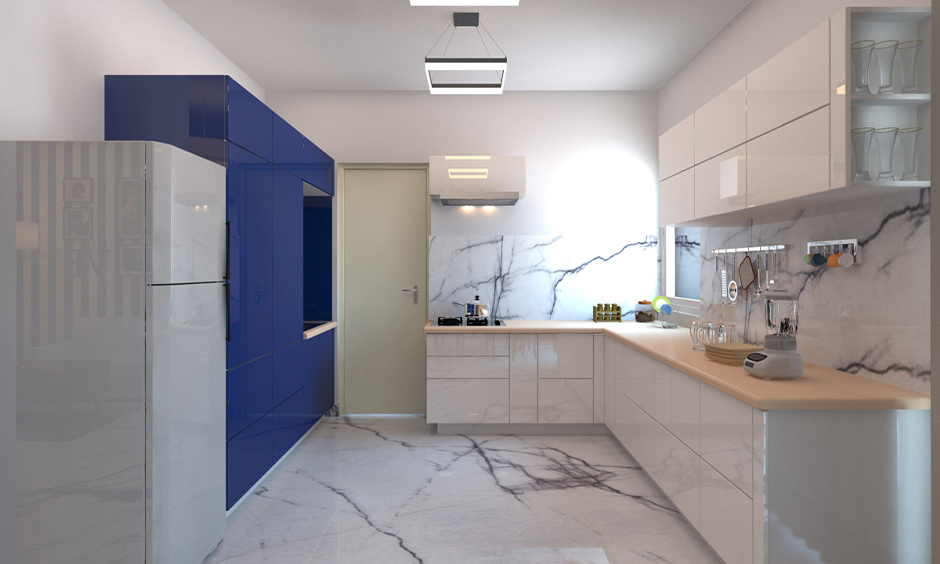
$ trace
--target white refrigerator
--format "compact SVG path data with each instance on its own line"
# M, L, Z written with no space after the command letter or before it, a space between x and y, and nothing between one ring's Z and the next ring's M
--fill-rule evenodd
M227 321L225 291L225 168L171 146L152 142L29 142L0 142L0 454L0 561L18 564L129 563L188 564L202 561L221 541L225 527L225 345Z

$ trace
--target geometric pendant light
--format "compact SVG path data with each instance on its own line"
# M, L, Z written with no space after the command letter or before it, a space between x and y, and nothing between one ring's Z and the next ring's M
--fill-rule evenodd
M448 27L425 58L425 71L430 94L501 94L504 86L508 63L505 55L484 27L489 43L480 32L479 12L454 12L453 27ZM430 56L441 43L448 31L451 33L445 46L438 56ZM497 50L500 56L492 56ZM457 42L452 46L456 37Z

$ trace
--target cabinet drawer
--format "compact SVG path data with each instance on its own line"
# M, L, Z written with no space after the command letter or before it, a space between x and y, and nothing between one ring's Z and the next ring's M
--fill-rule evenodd
M538 384L538 423L593 423L593 381L582 379L539 379Z
M747 139L752 139L829 103L829 22L828 20L781 52L747 76Z
M427 379L509 379L509 357L447 357L427 357Z
M605 396L606 384L605 355L606 337L602 335L593 335L594 360L593 365L594 395L594 423L604 423L605 419Z
M668 496L694 527L698 528L700 521L700 484L701 458L665 429L661 428L654 438L654 462L647 470L662 490Z
M431 334L427 336L427 356L509 356L509 334L453 335Z
M654 426L658 425L651 417L634 403L625 395L621 393L618 398L616 409L616 428L615 435L639 464L646 468L655 463L654 431ZM622 389L622 380L617 382L618 386Z
M226 483L226 509L230 509L271 467L273 463L273 415L268 413L227 442Z
M538 334L538 377L554 379L592 379L594 354L593 343L593 334Z
M704 387L699 381L677 370L670 369L670 385L671 417L666 426L669 431L696 453L700 453L700 389Z
M740 81L696 111L694 115L694 153L696 165L708 159L744 143L747 138L747 102L746 79Z
M536 334L511 334L510 339L510 358L509 362L510 392L510 423L537 423L538 391L538 370L537 353L538 343Z
M753 523L752 514L752 500L707 464L702 461L701 482L701 514L698 529L705 539L727 564L749 564L753 563L752 532Z
M751 207L829 190L829 108L826 107L747 143L747 206Z
M747 172L746 146L742 145L697 165L694 170L695 203L694 208L696 218L708 217L745 208L747 201Z
M752 495L754 450L753 445L753 427L751 407L706 385L701 387L701 457L726 478L748 495Z
M671 225L694 219L695 215L694 210L694 169L689 169L668 179L660 181L659 188L659 226Z
M427 423L509 423L509 380L455 379L428 379L427 384Z

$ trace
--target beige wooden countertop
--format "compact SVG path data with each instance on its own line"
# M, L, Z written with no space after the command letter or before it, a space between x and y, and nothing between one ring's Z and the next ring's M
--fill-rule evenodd
M597 323L590 321L531 321L509 320L504 325L476 327L458 326L439 327L430 323L424 329L426 334L523 333L587 333L602 334L615 339L724 393L760 410L930 409L930 396L811 363L804 362L804 375L798 380L763 380L747 374L743 368L716 363L705 358L704 353L692 351L690 334L686 328L666 329L648 324L631 322L617 323Z
M331 321L318 326L312 328L308 330L303 333L303 340L306 340L323 333L327 331L338 327L338 323Z

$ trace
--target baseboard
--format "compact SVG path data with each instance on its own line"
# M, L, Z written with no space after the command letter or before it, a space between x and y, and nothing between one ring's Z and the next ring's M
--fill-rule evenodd
M606 425L589 423L576 424L572 423L542 424L533 423L527 424L436 424L436 433L440 435L459 435L463 434L474 435L605 435L611 434Z

